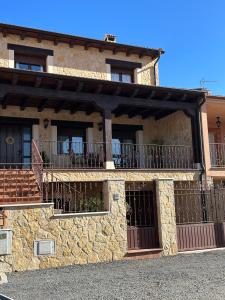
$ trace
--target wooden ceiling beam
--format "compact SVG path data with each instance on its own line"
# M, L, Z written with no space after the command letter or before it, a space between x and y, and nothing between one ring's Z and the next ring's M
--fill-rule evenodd
M7 107L7 103L9 98L10 97L7 96L3 97L1 102L2 108L2 109L6 109Z
M17 85L18 81L18 75L14 74L13 73L12 80L12 84L13 86Z
M75 103L70 111L70 113L71 115L75 113L79 110L80 104L81 103Z
M59 80L61 79L57 80L56 90L57 88L57 90L61 90L61 89L63 85L63 80Z
M172 110L168 111L158 111L160 112L155 115L155 120L159 120L168 116L174 112L175 111L170 111Z
M76 92L81 92L84 86L84 82L79 82L77 88L76 87Z
M147 98L147 99L151 99L155 96L156 92L155 90L152 90Z
M114 95L119 96L120 92L121 94L122 88L119 86L118 85L115 91L114 90Z
M132 93L130 96L131 98L135 98L137 95L140 89L138 88L136 88Z
M47 99L43 99L40 104L37 108L38 113L39 112L42 112L44 109L47 102Z
M99 84L96 89L95 92L95 94L100 94L103 88L103 85L101 84Z
M25 97L23 97L20 102L20 110L23 111L26 109L27 105L27 98Z
M66 101L65 100L61 100L59 104L55 109L55 113L57 113L61 111Z
M36 77L36 78L35 82L34 87L39 88L40 87L42 82L42 78L40 77Z

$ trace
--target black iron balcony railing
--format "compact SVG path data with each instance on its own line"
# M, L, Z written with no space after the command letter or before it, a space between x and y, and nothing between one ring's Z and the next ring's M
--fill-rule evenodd
M194 167L193 154L192 147L188 146L176 145L165 145L143 144L113 144L113 158L116 168L122 168L153 169L193 169Z
M210 143L210 151L211 167L216 168L225 168L225 143Z
M39 144L39 150L43 160L44 168L66 169L83 168L83 169L88 168L98 169L99 168L103 168L104 164L104 150L103 143L96 143L78 142L44 141L40 141Z
M191 146L175 145L163 145L141 144L112 143L112 158L116 169L194 169L195 167L193 157L193 150ZM96 169L104 167L105 160L104 149L104 143L89 143L50 141L40 141L39 146L40 152L43 160L44 168L67 169L91 168Z

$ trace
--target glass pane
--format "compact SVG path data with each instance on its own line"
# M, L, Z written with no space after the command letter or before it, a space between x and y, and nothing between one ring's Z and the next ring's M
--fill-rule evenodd
M58 154L68 154L69 152L69 137L67 136L58 136L58 145L57 150L58 148Z
M23 158L23 168L30 168L31 158Z
M83 154L84 152L84 147L83 138L81 137L72 137L72 143L71 148L73 152L74 153L79 154Z
M114 81L119 81L119 73L111 73L111 80Z
M32 65L30 66L32 71L43 72L43 66L37 65Z
M31 128L27 127L26 126L23 130L23 140L26 141L31 141Z
M129 74L122 74L122 82L131 83L132 82L131 75Z
M121 144L119 139L112 139L112 152L114 156L114 154L116 155L120 155L121 153Z
M23 145L23 155L26 156L30 156L31 154L31 144L29 142L25 142Z
M20 63L16 63L16 68L19 69L25 70L29 70L29 65L28 64Z

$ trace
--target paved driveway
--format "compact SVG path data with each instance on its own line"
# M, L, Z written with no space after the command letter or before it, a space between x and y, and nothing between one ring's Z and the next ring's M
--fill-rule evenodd
M127 261L80 266L65 267L65 268L34 271L19 273L14 273L8 276L9 283L0 286L0 292L11 297L16 300L22 299L37 300L59 299L63 300L72 299L135 299L164 299L168 300L207 299L213 300L220 299L225 299L225 251L215 251L199 254L191 254L179 255L175 257L167 257L153 260Z

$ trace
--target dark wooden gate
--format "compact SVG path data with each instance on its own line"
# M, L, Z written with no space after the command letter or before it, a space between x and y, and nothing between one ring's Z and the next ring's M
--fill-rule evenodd
M128 250L141 249L147 249L158 248L159 244L157 222L156 205L154 188L153 183L139 182L126 182L126 194L127 216L127 223L128 227L127 231L128 243Z
M175 182L175 197L176 213L177 235L178 249L182 251L211 248L224 247L225 245L225 186L221 183L210 184L205 182L199 182Z

